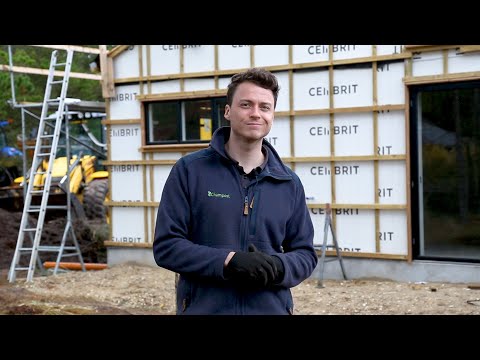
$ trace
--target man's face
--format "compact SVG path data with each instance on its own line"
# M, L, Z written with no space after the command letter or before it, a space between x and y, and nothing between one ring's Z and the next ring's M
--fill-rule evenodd
M270 132L274 118L274 97L272 91L258 86L250 82L244 82L238 86L234 95L231 106L227 105L225 109L225 118L230 121L232 135L242 138L248 142L254 142L262 139Z

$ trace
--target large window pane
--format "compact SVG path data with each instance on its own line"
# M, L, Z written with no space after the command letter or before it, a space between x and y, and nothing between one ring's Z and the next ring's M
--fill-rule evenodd
M213 132L212 125L212 102L209 98L208 100L202 100L184 101L185 135L184 141L206 141L210 140Z
M418 113L419 121L416 126L419 136L418 142L419 150L418 181L419 213L424 218L420 226L420 246L418 250L419 258L450 259L470 261L480 261L480 84L451 84L433 86L418 93Z
M178 111L178 102L162 102L158 103L152 103L148 105L149 142L168 142L177 141L179 136L179 131L178 120L179 116Z

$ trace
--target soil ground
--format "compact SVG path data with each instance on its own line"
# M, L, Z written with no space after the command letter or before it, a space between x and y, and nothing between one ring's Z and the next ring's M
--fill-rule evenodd
M62 272L54 275L47 271L45 275L37 274L32 282L28 283L24 281L25 276L20 273L16 282L12 284L7 281L8 268L11 262L17 238L21 213L10 213L0 209L0 314L101 314L124 315L173 315L175 310L174 273L164 269L128 263L101 270L83 272L79 271ZM407 283L369 279L343 281L325 280L323 288L318 287L317 280L309 279L292 289L295 304L294 315L321 315L334 314L339 315L370 314L379 315L422 314L449 314L480 315L480 284L418 283ZM77 224L76 233L86 262L105 262L105 252L99 244L102 227L97 224ZM57 219L46 223L44 231L45 237L42 244L57 241L64 229L64 219Z

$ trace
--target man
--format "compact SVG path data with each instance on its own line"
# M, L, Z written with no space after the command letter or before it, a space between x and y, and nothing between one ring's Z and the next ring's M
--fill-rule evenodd
M290 289L309 277L317 264L317 258L313 245L314 230L306 204L304 190L299 178L293 171L284 165L276 151L264 138L271 131L279 89L277 78L267 70L255 68L233 76L227 90L227 103L224 116L230 123L230 127L219 128L213 135L209 148L186 155L175 164L165 184L157 214L153 252L156 263L160 266L180 274L177 286L177 314L293 314L293 301Z

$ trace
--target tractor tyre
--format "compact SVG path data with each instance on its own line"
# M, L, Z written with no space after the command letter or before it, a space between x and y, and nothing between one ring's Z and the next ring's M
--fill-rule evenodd
M95 219L99 220L106 221L107 217L107 207L103 204L106 198L108 193L108 179L98 179L90 182L86 187L83 194L83 205L85 212L86 217L91 220Z

